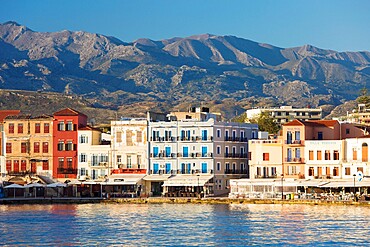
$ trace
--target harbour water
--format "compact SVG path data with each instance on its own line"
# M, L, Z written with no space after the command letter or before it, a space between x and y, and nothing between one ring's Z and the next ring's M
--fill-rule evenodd
M271 205L241 204L222 205L188 204L81 204L77 205L63 204L53 205L0 205L0 245L17 246L123 246L244 246L257 245L284 246L288 245L303 246L325 246L329 245L342 246L364 246L369 245L369 224L370 210L366 207L358 206L286 205L275 204Z

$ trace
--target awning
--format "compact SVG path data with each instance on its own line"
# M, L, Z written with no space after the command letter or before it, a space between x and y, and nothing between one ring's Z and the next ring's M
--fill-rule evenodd
M325 188L334 188L351 187L370 187L370 181L362 181L360 182L356 180L357 181L350 180L346 180L348 181L331 181L328 183L324 185L318 187Z
M165 181L164 182L163 186L169 187L172 186L204 186L209 180L213 178L213 175L185 175L181 174L183 175L176 175L173 177L172 177Z
M102 185L134 185L141 181L145 175L146 174L113 174L108 177L108 181L107 182L103 182Z
M148 181L163 181L168 180L168 178L172 175L170 174L164 174L160 175L156 174L152 174L145 176L143 179L143 180Z

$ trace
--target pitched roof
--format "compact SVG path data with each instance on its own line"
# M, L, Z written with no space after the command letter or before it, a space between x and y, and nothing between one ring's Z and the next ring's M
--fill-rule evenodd
M292 121L288 123L283 125L284 126L300 126L305 125L303 126L318 127L331 127L335 126L338 122L337 120L311 120L303 121L295 119L295 120Z
M63 109L59 111L54 113L53 115L56 116L76 116L81 115L87 117L86 115L78 111L71 108L67 108Z
M20 110L0 110L0 122L3 122L6 117L9 116L14 115L18 115L20 112Z
M89 126L82 126L84 127L79 127L78 130L92 130L101 132L101 130L100 129Z

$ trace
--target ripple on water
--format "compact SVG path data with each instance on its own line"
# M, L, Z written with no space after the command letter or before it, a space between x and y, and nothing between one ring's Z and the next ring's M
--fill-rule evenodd
M315 245L319 246L328 245L345 246L362 244L367 245L369 231L367 220L370 214L368 208L345 206L280 205L215 205L181 204L87 204L81 205L0 205L0 226L1 242L6 245L69 246L123 245L136 246L221 246L261 245L282 246L288 245L307 246Z

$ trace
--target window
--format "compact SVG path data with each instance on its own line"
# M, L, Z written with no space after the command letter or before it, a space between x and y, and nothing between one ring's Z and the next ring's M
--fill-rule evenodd
M292 132L291 131L287 131L287 138L286 136L287 140L286 143L289 144L293 143L292 142Z
M299 158L297 159L301 158L300 149L301 148L295 148L295 158Z
M27 143L23 142L21 144L21 153L26 153L27 151Z
M59 158L58 161L58 166L59 168L63 168L64 166L64 158Z
M318 140L323 140L323 132L318 132Z
M48 153L49 149L49 147L48 142L43 142L42 146L43 145L42 147L43 149L43 153Z
M207 146L202 146L201 151L202 149L202 155L201 153L202 157L207 157L207 153L208 149L207 151Z
M12 134L14 133L14 123L9 123L9 133Z
M72 158L67 158L67 168L72 168Z
M362 146L362 162L367 162L368 160L368 147L367 143L363 143Z
M333 154L334 158L333 156L334 160L339 160L339 151L338 150L334 150L334 156Z
M86 173L86 169L85 168L81 168L80 173L81 177L82 176L88 175Z
M67 151L72 151L73 149L73 145L72 141L67 141L65 149Z
M49 131L50 127L49 123L44 123L44 133L49 133L50 129Z
M99 160L98 159L98 155L97 154L93 154L91 157L91 166L98 166Z
M189 157L189 154L188 147L184 146L183 149L183 157Z
M347 135L350 134L350 129L346 128L346 133Z
M318 150L317 153L317 160L322 160L322 154L321 150Z
M217 171L220 171L221 170L221 166L220 162L217 162Z
M12 165L11 160L6 160L6 171L11 171L12 169Z
M353 152L353 160L357 160L357 151L354 147Z
M225 130L225 140L228 140L229 138L229 131L227 130Z
M35 123L35 133L40 133L41 131L41 124L39 123Z
M240 141L244 142L242 141L244 141L245 133L246 132L242 131L240 133Z
M64 122L59 122L57 126L58 131L64 131L65 130L65 126Z
M248 152L248 160L251 160L252 156L252 152Z
M221 147L219 146L217 146L216 150L217 154L221 154Z
M334 167L333 172L333 176L339 176L339 167Z
M314 176L314 167L309 167L308 174L310 176Z
M263 161L269 161L269 153L263 153Z
M171 155L171 147L165 147L165 157L170 157Z
M24 124L20 123L18 125L18 132L19 134L23 133L23 125Z
M141 155L137 155L137 161L138 169L142 168L141 167Z
M71 121L67 121L66 128L67 131L73 131L73 122Z
M207 130L203 130L201 131L202 135L202 140L205 141L208 139L208 135Z
M346 167L345 170L345 175L351 175L350 171L350 167Z
M26 171L27 169L27 165L26 160L21 160L21 171Z
M132 137L132 132L131 130L127 130L126 133L126 145L129 146L133 146Z
M63 141L59 141L58 143L57 150L59 151L63 151L64 149L64 142Z
M325 160L330 160L330 151L329 150L325 150Z
M117 163L122 163L122 156L121 155L117 155Z
M46 161L43 161L42 164L43 170L49 170L49 163L46 159Z
M83 153L81 153L79 159L80 162L87 162L87 154Z
M142 131L137 131L137 140L135 140L139 143L143 142L142 141ZM171 133L170 131L170 135L171 137Z
M309 160L314 160L314 154L313 150L309 150Z
M88 143L88 136L86 135L81 135L80 138L80 143Z
M6 143L6 152L7 154L12 153L12 143Z
M220 138L221 136L221 130L219 129L217 129L217 137Z
M127 168L132 168L132 162L131 155L127 155Z
M19 160L14 160L13 163L13 169L16 173L17 172L19 171Z
M202 163L202 168L201 172L203 173L207 173L207 163Z
M122 143L122 132L121 131L117 131L116 134L116 141L120 143L121 141Z
M34 142L34 153L40 153L40 143L38 142Z
M295 131L295 140L298 141L300 140L300 131Z
M153 157L158 157L159 155L159 147L153 147Z

